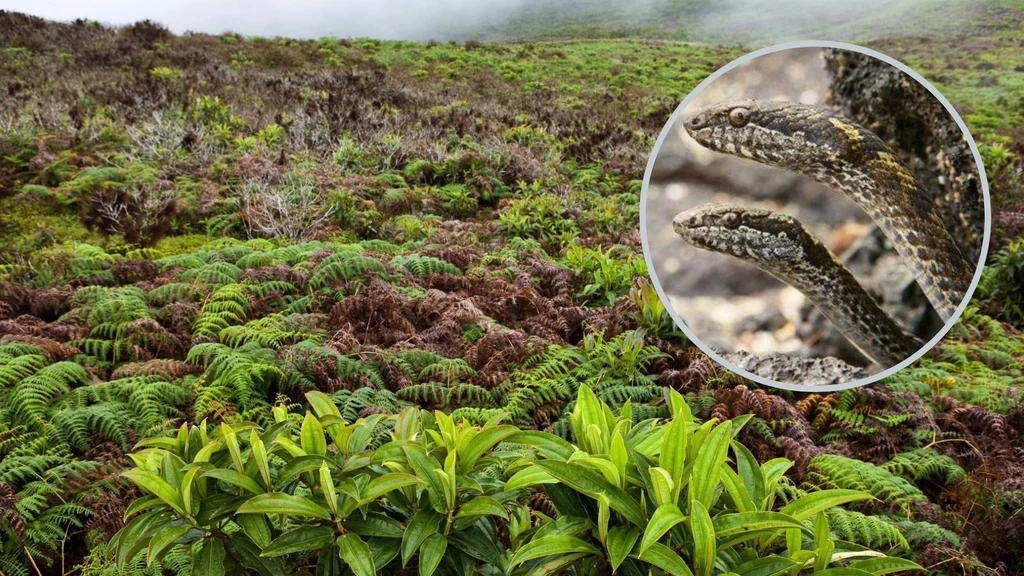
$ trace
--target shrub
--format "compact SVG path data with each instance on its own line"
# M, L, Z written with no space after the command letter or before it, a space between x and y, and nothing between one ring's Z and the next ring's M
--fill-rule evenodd
M267 179L251 180L243 185L240 198L240 216L246 225L249 235L292 240L309 240L318 232L321 226L328 222L337 207L317 191L311 181L296 175L287 175L280 184L275 184Z
M570 417L578 446L549 434L498 424L499 417L477 426L411 407L394 416L375 415L348 423L328 396L314 391L306 395L312 410L299 417L281 405L273 409L273 423L262 429L251 423L182 425L176 436L142 440L132 456L136 466L123 474L147 494L128 506L128 523L113 539L117 565L124 567L142 555L149 566L172 554L190 556L195 574L285 574L315 563L318 573L336 573L346 568L358 576L397 573L415 560L418 574L449 573L600 573L620 569L625 573L711 574L717 568L743 574L751 570L800 572L845 567L857 573L881 574L919 568L916 564L832 540L824 512L844 503L871 498L856 490L827 490L806 494L773 512L776 487L791 462L778 458L758 466L751 453L732 439L750 416L733 421L696 423L680 394L671 392L672 419L662 424L653 419L634 424L628 402L618 417L585 386ZM540 524L533 524L525 496L536 487L543 487L559 513L557 520L535 512ZM501 445L533 448L532 454L497 448ZM730 446L737 462L735 471L727 461ZM505 483L504 469L518 471Z
M978 288L978 297L985 299L989 314L1018 326L1024 325L1024 240L1018 240L1006 246L997 253L991 264L984 269Z
M183 70L167 67L157 67L150 70L150 74L158 81L171 81L180 80L183 75Z
M506 483L506 490L543 485L559 513L558 520L543 519L537 528L512 524L510 536L517 545L510 565L529 567L532 572L605 573L609 570L632 574L657 573L709 576L716 571L738 573L815 572L840 569L878 574L921 568L911 561L893 558L831 539L825 511L842 504L871 498L867 493L851 490L824 490L803 495L773 512L777 485L792 462L781 458L759 465L747 449L733 439L750 417L746 415L734 421L696 423L682 397L673 390L668 398L673 417L664 425L650 419L634 424L628 403L617 417L584 386L570 417L578 447L559 443L535 433L527 436L545 456L522 468ZM728 464L730 447L736 466Z

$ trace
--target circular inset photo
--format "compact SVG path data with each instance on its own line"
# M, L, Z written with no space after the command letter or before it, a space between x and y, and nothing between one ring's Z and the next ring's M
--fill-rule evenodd
M943 96L915 72L889 57L854 45L826 42L783 44L746 55L711 75L683 101L661 133L648 164L641 201L641 230L645 257L654 284L678 325L696 345L728 368L762 384L795 390L836 390L872 383L922 356L952 327L977 285L989 239L990 213L987 184L979 153L961 118Z

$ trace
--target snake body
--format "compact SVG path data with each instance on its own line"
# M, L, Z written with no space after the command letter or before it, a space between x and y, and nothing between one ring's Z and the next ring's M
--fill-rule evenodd
M909 357L922 346L921 342L906 332L874 302L852 275L822 243L805 230L799 222L790 216L763 210L731 207L711 204L681 213L674 218L674 231L688 242L700 248L727 254L750 262L801 291L859 348L878 363L888 366L894 365Z
M944 320L951 318L968 290L974 267L964 259L956 243L935 210L931 197L889 147L870 131L836 114L828 108L774 101L740 100L708 105L684 120L684 129L700 144L711 149L803 174L842 192L862 207L891 242L916 279L931 304Z

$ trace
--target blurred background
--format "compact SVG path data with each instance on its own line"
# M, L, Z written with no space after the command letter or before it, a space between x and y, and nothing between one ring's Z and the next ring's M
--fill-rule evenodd
M786 353L809 358L836 357L853 365L867 367L871 363L809 303L802 294L754 266L733 257L698 249L681 240L672 230L672 219L680 212L708 203L756 207L792 215L845 261L858 280L883 303L883 307L904 326L927 340L941 327L941 321L929 307L913 297L917 288L909 271L864 211L841 193L802 176L729 155L709 151L692 140L682 128L682 118L697 108L717 101L746 98L796 101L807 104L827 104L831 79L826 69L821 48L786 50L758 57L726 73L697 94L676 123L657 154L647 197L646 230L655 273L676 312L700 339L720 353L745 352L758 356Z

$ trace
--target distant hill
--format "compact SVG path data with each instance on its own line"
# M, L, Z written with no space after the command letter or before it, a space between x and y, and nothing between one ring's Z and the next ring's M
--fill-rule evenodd
M759 45L798 39L826 39L837 40L872 39L895 36L921 36L942 37L974 34L986 29L1019 26L1019 20L1005 17L1024 8L1024 2L995 0L777 0L769 3L756 0L644 0L633 2L618 0L525 0L516 6L497 11L492 21L476 29L458 31L455 36L500 40L553 39L588 37L646 37L719 43Z

